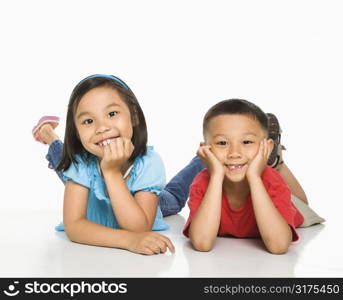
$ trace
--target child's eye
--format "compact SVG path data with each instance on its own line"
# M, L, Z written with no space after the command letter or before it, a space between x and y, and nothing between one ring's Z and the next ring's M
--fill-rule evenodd
M249 140L245 140L244 142L243 140L243 144L251 144L255 142Z
M109 113L109 116L112 117L118 114L118 112L114 111L113 111Z
M215 143L218 145L221 146L226 146L228 144L227 141L219 141Z
M92 119L87 119L83 121L82 124L88 125L94 122L93 121Z

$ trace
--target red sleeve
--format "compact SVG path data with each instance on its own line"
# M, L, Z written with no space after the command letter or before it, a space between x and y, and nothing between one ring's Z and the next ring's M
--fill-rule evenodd
M183 234L187 237L189 237L189 232L188 234L190 224L191 224L192 219L199 207L202 201L207 188L205 177L207 177L202 175L206 175L208 174L204 173L205 169L197 175L192 184L190 188L190 192L188 204L190 211L188 219L183 230Z
M292 232L292 241L294 242L298 240L299 236L295 228L295 219L297 211L291 201L291 193L289 188L282 178L281 175L271 168L270 169L270 174L266 174L268 178L269 183L266 187L269 195L275 206L281 215L291 228Z

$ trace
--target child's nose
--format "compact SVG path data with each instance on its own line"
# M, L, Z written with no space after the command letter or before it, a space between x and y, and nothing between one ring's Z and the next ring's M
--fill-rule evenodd
M240 146L232 143L228 148L227 154L228 158L240 158L241 156Z
M99 126L96 131L97 134L101 134L106 132L110 129L108 127L104 126Z
M96 128L96 133L99 134L103 133L109 130L110 130L110 128L109 124L107 124L106 120L101 120L100 122L99 120Z

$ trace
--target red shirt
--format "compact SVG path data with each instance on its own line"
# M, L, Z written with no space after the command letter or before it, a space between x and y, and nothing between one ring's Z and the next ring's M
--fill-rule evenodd
M251 199L250 195L241 208L237 209L231 208L225 193L222 193L222 200L220 226L219 225L218 236L223 236L230 235L241 238L248 237L260 237L260 235L256 221ZM291 202L291 192L279 173L267 165L261 176L264 185L268 194L279 212L292 229L293 236L292 240L296 242L299 238L295 228L299 226L304 222L304 218ZM188 232L190 224L205 195L209 183L210 175L207 169L203 169L195 178L190 189L190 195L188 203L190 210L190 214L183 232L188 238Z

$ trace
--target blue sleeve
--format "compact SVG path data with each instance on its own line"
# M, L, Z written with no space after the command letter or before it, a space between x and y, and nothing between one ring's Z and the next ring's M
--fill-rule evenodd
M147 154L139 158L132 175L132 180L131 191L133 194L140 191L148 191L159 195L164 187L166 183L165 168L163 162L161 158L157 153L153 151L151 147L148 147Z
M71 163L70 167L67 170L63 172L63 177L64 181L71 180L75 183L79 184L87 188L90 188L91 184L91 178L88 165L78 156L77 157L77 163Z

